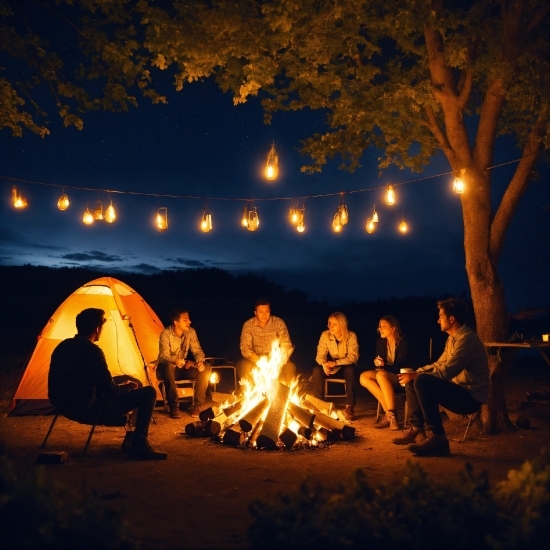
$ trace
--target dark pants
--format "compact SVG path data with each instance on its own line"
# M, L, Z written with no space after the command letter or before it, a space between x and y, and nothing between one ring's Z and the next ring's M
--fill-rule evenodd
M314 396L320 399L324 399L324 383L325 379L345 379L346 383L346 391L345 404L353 406L356 404L356 380L357 378L355 365L341 365L337 373L327 376L320 365L316 365L313 369L312 377Z
M179 401L177 394L176 381L185 380L195 380L195 388L194 399L197 405L201 405L205 403L206 399L206 393L212 368L206 364L204 371L200 372L195 366L188 369L177 367L170 363L160 363L157 368L157 377L164 382L168 404L171 408L178 406Z
M474 414L482 405L472 397L468 391L457 384L426 373L419 373L417 377L405 386L410 422L413 426L422 429L426 427L435 435L445 436L445 432L439 410L439 405L457 414Z
M154 387L150 386L146 386L131 391L115 399L109 399L104 402L99 419L98 424L103 425L121 425L124 415L137 408L137 413L134 433L137 438L147 439L149 426L153 412L156 400L156 391ZM63 415L72 420L86 424L94 424L102 404L101 402L97 402L84 414L71 414L60 411Z
M252 383L252 378L251 373L256 364L248 359L242 358L237 361L236 366L237 376L239 381L244 378L249 379ZM278 381L290 385L291 381L296 375L296 367L294 363L289 361L280 368ZM240 386L239 387L239 392L243 392Z

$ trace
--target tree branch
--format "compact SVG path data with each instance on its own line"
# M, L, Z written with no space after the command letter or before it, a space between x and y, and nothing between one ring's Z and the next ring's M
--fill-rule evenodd
M548 121L546 116L541 115L535 124L524 149L522 158L513 177L504 194L499 207L492 222L490 230L490 241L489 243L491 260L494 266L499 258L503 248L506 232L520 199L528 187L533 169L543 149L543 141L548 131Z

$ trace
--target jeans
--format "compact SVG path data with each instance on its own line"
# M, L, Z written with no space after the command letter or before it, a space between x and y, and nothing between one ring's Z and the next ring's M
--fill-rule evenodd
M315 365L312 374L313 390L315 397L324 400L324 383L325 379L345 379L346 383L346 391L345 404L353 406L356 404L356 381L357 377L356 372L356 366L352 364L340 365L338 372L332 375L326 375L323 369L320 365Z
M416 378L405 385L410 422L414 427L422 429L426 426L434 435L444 436L445 432L439 410L439 404L457 414L472 414L480 410L481 404L473 398L467 390L451 381L445 380L426 373L419 373Z
M208 387L211 370L211 366L205 365L205 369L201 372L195 367L191 367L187 369L183 368L177 367L170 363L160 363L157 368L157 377L164 382L168 404L170 408L177 407L179 402L177 394L176 381L183 380L195 380L195 393L194 400L196 404L200 406L204 404L206 400L206 391Z

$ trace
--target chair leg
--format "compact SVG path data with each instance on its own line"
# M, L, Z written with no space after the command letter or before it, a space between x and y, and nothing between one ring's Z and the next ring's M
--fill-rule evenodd
M467 415L468 419L468 422L463 436L461 440L458 441L463 442L466 440L469 429L474 419L475 415L475 413L473 414Z
M106 401L103 401L97 416L91 429L83 451L83 456L86 452L88 447L95 430L96 426L99 421L105 402Z
M51 433L59 415L60 414L56 414L54 417L43 442L42 444L42 448L44 448Z

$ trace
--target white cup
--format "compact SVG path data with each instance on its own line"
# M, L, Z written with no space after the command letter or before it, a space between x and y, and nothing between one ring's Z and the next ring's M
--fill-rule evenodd
M415 371L411 368L401 368L400 371L401 374L407 373L411 373ZM400 382L401 387L402 386L405 386L405 383Z

